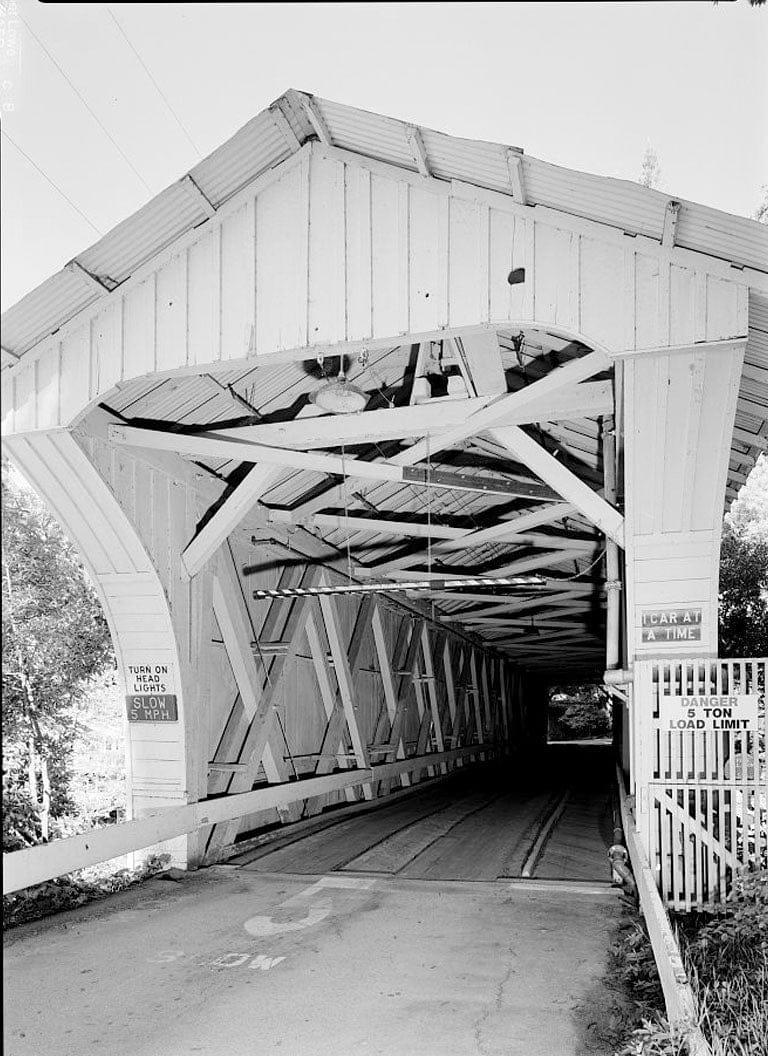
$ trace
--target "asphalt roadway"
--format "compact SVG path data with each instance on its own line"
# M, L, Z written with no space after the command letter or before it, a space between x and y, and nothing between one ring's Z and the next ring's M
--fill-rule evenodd
M427 786L379 809L342 820L298 841L289 839L244 853L238 863L189 873L177 882L155 879L102 902L10 931L5 939L5 1051L8 1056L182 1056L199 1053L209 1056L374 1056L578 1056L613 1052L598 1026L605 1017L608 950L621 913L619 893L610 886L604 858L604 805L590 813L586 790L577 788L573 812L578 826L565 839L562 862L587 849L583 828L596 818L592 878L516 879L538 823L550 808L552 791L498 784L498 771L492 782L466 777Z

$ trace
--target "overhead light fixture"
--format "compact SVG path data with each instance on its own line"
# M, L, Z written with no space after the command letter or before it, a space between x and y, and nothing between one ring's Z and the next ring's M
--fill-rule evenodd
M350 583L327 586L299 587L293 588L258 589L253 591L254 599L292 598L306 596L329 595L345 595L363 593L415 591L415 590L434 591L456 590L466 587L482 587L515 586L527 587L545 585L545 580L541 577L470 577L451 579L439 579L392 582L387 581L374 583Z
M358 413L366 407L369 397L361 389L347 381L344 369L344 356L340 360L339 372L334 380L323 385L309 396L309 400L321 409L334 414L345 414ZM322 357L318 357L318 362L322 368ZM367 363L367 352L364 362ZM360 359L363 359L362 353Z

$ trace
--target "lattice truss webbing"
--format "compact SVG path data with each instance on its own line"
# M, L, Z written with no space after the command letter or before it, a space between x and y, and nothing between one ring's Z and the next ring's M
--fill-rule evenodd
M245 553L237 553L231 544L222 548L215 562L213 600L216 628L209 714L209 796L244 792L264 782L278 783L350 769L367 769L378 764L483 744L502 745L514 725L512 679L502 660L452 632L380 596L342 597L328 595L253 600L253 591L265 576L252 573ZM461 760L442 760L411 773L362 783L284 808L279 820L287 821L312 814L340 799L373 798L428 775L447 772ZM237 834L277 820L273 812L268 816L253 815L214 827L206 834L208 858L235 840ZM329 573L297 557L296 561L270 571L271 585L290 586L318 584Z
M635 750L638 822L661 893L670 907L682 909L718 904L726 898L736 874L768 866L768 794L766 764L765 658L730 660L645 661L636 663L636 693ZM685 698L685 704L679 714L697 716L684 728L685 719L669 719ZM740 709L752 710L753 720L735 719ZM735 708L729 706L729 697L740 701ZM694 708L686 708L693 698Z

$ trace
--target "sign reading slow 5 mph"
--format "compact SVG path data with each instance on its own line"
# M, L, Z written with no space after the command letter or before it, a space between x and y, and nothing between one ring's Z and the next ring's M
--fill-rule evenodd
M174 679L171 665L162 663L134 663L126 665L126 684L128 691L126 698L128 722L178 722L177 696L174 692Z
M661 729L669 731L686 730L705 732L725 731L734 732L756 731L758 721L758 695L754 694L707 696L660 696L659 701L659 712Z

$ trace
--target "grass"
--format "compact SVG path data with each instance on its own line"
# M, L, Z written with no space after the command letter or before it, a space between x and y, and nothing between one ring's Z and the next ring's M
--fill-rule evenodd
M726 904L717 912L696 912L673 915L681 950L699 1009L700 1025L714 1056L768 1056L768 872L763 871L738 878ZM686 1050L681 1041L673 1037L663 1011L664 1005L649 942L641 921L635 918L622 935L615 954L617 967L634 998L641 1021L614 1056L684 1056Z

